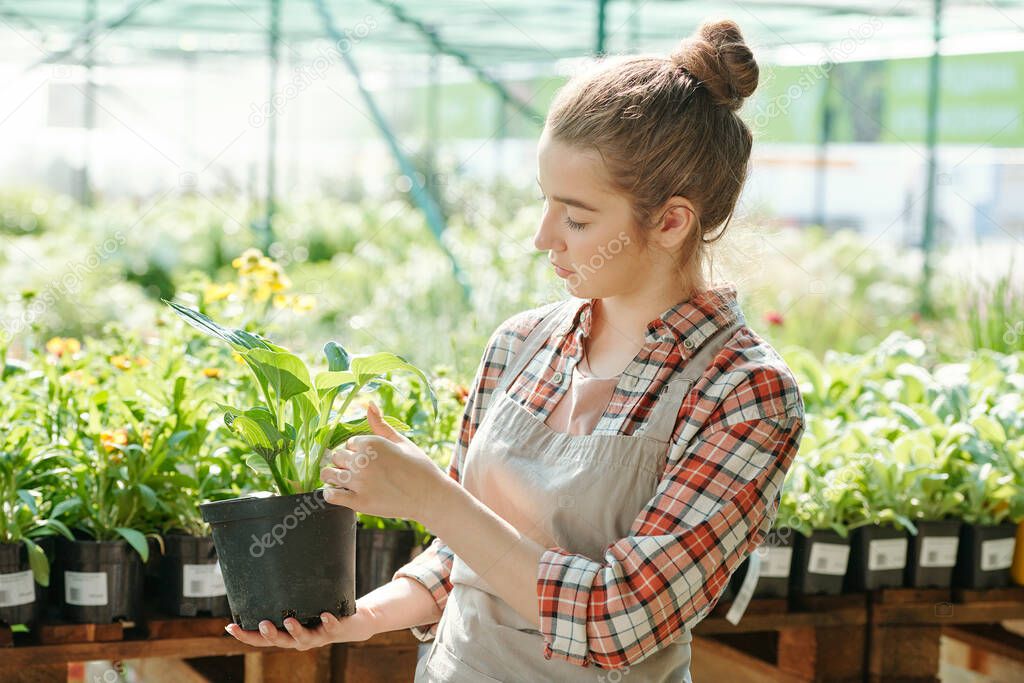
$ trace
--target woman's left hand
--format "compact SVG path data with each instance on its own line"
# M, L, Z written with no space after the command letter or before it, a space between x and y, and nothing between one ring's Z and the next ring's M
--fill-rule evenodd
M333 466L323 467L320 478L329 486L325 489L325 500L330 503L344 506L370 515L408 519L422 522L437 498L438 483L446 477L421 448L386 423L376 405L371 403L367 410L367 419L374 434L351 437L342 447L332 450L329 459Z

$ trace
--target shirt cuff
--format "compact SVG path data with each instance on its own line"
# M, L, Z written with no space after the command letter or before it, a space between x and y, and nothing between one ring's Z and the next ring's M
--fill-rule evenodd
M430 547L410 562L397 570L392 577L392 580L403 577L417 581L428 590L440 610L443 611L451 590L449 574L446 570L451 571L438 556L439 547ZM427 625L423 625L411 627L411 631L416 638L422 642L428 641L436 637L437 623Z
M601 565L581 555L567 554L558 549L548 549L543 553L538 567L537 588L540 612L540 632L545 642L544 655L545 659L556 657L584 667L590 665L587 620L590 591Z

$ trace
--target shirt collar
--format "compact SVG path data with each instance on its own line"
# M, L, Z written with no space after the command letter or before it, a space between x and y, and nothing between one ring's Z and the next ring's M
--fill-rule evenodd
M647 342L670 342L681 345L693 351L718 330L737 321L746 323L738 304L736 286L731 282L722 282L702 291L690 299L677 303L648 323L646 337ZM577 330L587 338L591 332L592 312L596 298L583 299L572 296L568 314L556 330L556 335L565 336Z

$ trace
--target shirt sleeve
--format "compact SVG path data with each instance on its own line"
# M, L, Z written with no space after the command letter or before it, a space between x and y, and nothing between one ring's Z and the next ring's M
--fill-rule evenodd
M483 418L490 396L494 391L502 374L529 333L542 317L546 309L542 308L523 312L504 321L489 338L473 383L470 388L448 471L449 476L456 481L460 481L466 451ZM436 538L425 550L395 572L392 578L405 577L418 581L430 592L442 613L452 588L450 580L454 554L441 538ZM411 628L412 633L421 641L428 641L436 635L437 623Z
M777 496L798 448L803 429L803 406L792 378L779 379L774 370L750 377L693 437L675 446L657 492L631 526L630 535L609 545L599 561L555 547L544 552L538 567L537 588L545 658L559 657L584 667L592 663L601 668L616 668L640 662L700 622L713 608L735 569L764 539L777 513ZM779 406L778 396L789 395L786 412L759 415L767 406Z

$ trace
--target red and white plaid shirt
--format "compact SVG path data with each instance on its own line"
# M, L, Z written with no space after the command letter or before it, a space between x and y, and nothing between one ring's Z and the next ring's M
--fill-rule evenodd
M774 349L745 324L740 326L681 404L662 481L650 501L633 523L629 534L606 547L603 557L589 558L553 546L542 555L537 574L538 607L545 657L557 656L581 665L615 668L639 662L701 621L711 611L736 568L764 539L774 520L783 480L797 452L804 427L804 405L794 375ZM631 387L618 386L595 433L631 435L644 424L660 391L707 337L741 317L734 284L727 281L669 309L649 324L644 349L626 372L635 378ZM448 474L458 482L465 453L501 375L540 318L537 308L508 318L491 336L469 395ZM566 373L569 358L580 359L583 339L590 333L593 299L585 300L540 350L545 370L537 377L526 371L509 387L509 396L546 420L566 388L551 380L554 373ZM423 583L443 611L451 586L452 552L439 538L397 573ZM421 641L432 638L437 624L412 630Z

